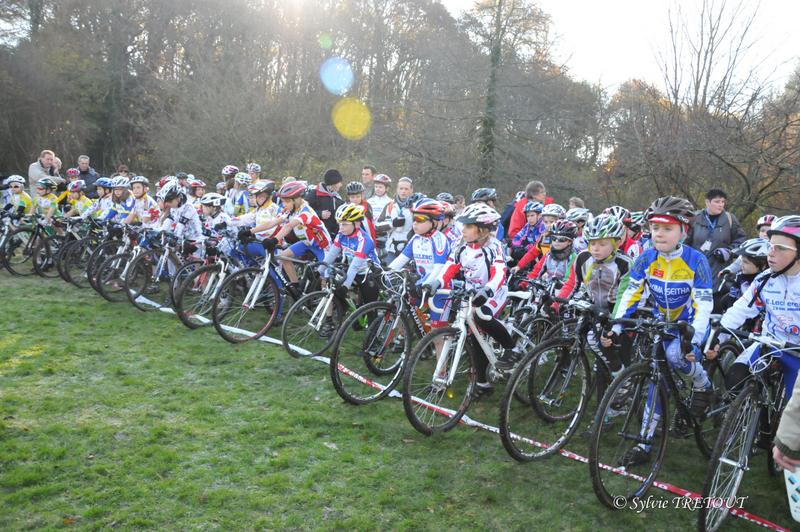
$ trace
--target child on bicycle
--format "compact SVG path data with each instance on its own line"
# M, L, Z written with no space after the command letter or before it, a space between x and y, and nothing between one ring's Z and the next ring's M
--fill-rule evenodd
M258 256L265 256L263 244L264 240L273 236L279 231L282 223L286 220L286 216L280 213L278 207L272 200L275 189L274 180L264 179L251 184L247 189L254 202L254 210L232 219L226 215L225 223L242 227L239 230L239 240L244 243L248 253ZM218 213L214 221L214 225L221 223L216 218L221 218L223 213ZM251 242L254 236L258 242Z
M739 328L746 320L756 318L760 313L764 313L763 332L779 340L796 345L800 343L800 323L797 318L800 307L800 221L800 215L791 215L778 218L773 221L768 232L769 242L767 261L769 269L758 274L742 295L722 316L721 328ZM738 357L726 376L728 387L736 387L750 375L749 366L762 355L761 344L755 343ZM785 395L787 399L791 396L800 366L800 353L794 350L784 350L778 358L783 370ZM717 356L719 345L715 345L709 355L709 359ZM726 335L722 334L718 340L725 341Z
M27 181L20 175L11 175L6 180L6 184L8 184L11 191L11 198L10 203L17 212L16 213L18 217L30 215L34 212L34 204L32 199L28 193L24 190Z
M164 214L162 218L161 230L173 232L179 238L184 238L191 241L200 239L202 235L202 228L199 216L195 208L189 204L184 190L177 181L169 181L158 193L163 202L164 208Z
M370 237L374 243L377 239L374 223L374 217L371 205L364 198L365 187L360 181L354 181L347 184L345 188L348 201L347 203L364 206L366 226Z
M451 247L455 246L462 239L461 231L458 225L454 223L455 213L455 208L453 204L446 201L438 200L442 206L443 210L443 214L441 220L437 222L437 230L443 234L447 239Z
M134 206L134 200L131 196L130 191L130 180L126 177L119 176L111 179L110 188L112 189L111 200L111 204L108 212L105 218L107 220L124 221L133 210Z
M92 200L85 196L85 182L82 180L77 180L69 183L67 186L69 210L65 214L65 216L81 216L90 209L92 208L93 202Z
M58 211L58 203L56 195L54 193L57 187L56 183L50 176L37 180L36 187L37 196L34 202L34 211L43 216L48 224L52 218Z
M549 249L542 257L528 276L528 279L540 279L547 283L564 281L569 273L570 267L577 255L573 245L578 229L575 223L565 219L561 219L554 222L550 229L551 244Z
M621 251L635 260L642 254L643 250L641 245L638 239L634 238L631 234L626 232L626 237L621 246ZM621 220L625 225L633 223L632 213L626 208L618 205L614 205L605 209L602 213L611 215Z
M528 250L511 271L515 273L520 270L524 269L533 262L537 260L550 249L551 241L550 229L555 222L560 219L564 219L566 212L564 208L556 203L543 206L541 214L543 229L535 245L531 246Z
M413 222L412 226L414 234L400 254L389 264L388 269L399 272L410 260L414 261L419 278L415 285L424 287L430 281L437 279L445 265L450 254L450 242L446 236L436 228L436 223L444 218L444 207L442 202L428 198L424 198L417 201L412 207ZM444 327L447 323L447 316L443 316L437 312L430 309L430 322L432 328ZM444 308L447 299L441 295L434 295L433 300L433 306L437 308Z
M533 200L529 200L523 208L527 223L517 233L513 238L511 244L511 256L513 260L517 261L521 259L530 249L536 245L540 237L545 230L545 225L540 219L540 215L544 207L543 203Z
M223 172L236 169L237 173L233 176L231 189L227 192L227 200L225 209L230 216L237 217L242 215L250 211L250 198L247 188L252 183L252 179L250 175L244 172L240 172L235 167L227 166L223 168Z
M592 214L588 209L581 207L573 207L566 211L565 215L565 219L574 223L577 227L577 235L573 242L573 247L577 254L588 249L588 245L582 235L586 223L592 218Z
M202 224L204 234L214 236L218 235L219 231L223 230L231 225L231 218L223 209L226 200L225 196L216 192L210 192L205 194L201 197L199 202L202 212Z
M144 228L151 228L155 227L159 224L161 212L156 201L148 195L149 187L149 180L144 176L135 176L130 179L131 191L134 200L133 207L131 211L123 223L129 224L137 221L141 223Z
M726 294L724 286L721 290L723 294L720 299L720 308L727 309L746 291L757 275L764 271L768 266L767 260L769 248L769 240L760 238L753 238L744 242L731 253L736 257L737 269L738 273L727 271L726 278L732 279Z
M96 219L105 220L112 205L112 198L111 179L104 177L99 177L95 183L95 187L98 197L98 199L94 201L92 207L83 213L81 217L86 218L91 216Z
M670 196L657 199L650 205L647 218L651 228L653 247L642 254L635 262L630 273L630 283L620 299L614 314L615 319L632 317L641 301L644 291L647 287L660 319L672 322L683 320L690 321L694 331L689 352L683 353L681 337L665 341L663 346L669 366L691 378L693 387L691 410L692 416L701 417L710 403L712 395L710 380L699 359L702 352L698 347L704 339L713 305L711 269L705 256L701 252L682 244L694 215L694 207L688 200ZM637 444L626 452L622 465L634 465L650 461L650 445ZM652 426L642 427L642 432L651 437L661 413L662 404L656 402ZM618 324L613 326L612 331L616 336L622 333L622 327ZM651 392L648 402L648 409L655 398Z
M513 352L514 341L506 327L497 317L505 305L508 291L506 286L507 270L502 245L495 237L500 217L498 212L484 203L474 203L466 207L457 220L464 225L462 231L463 245L451 253L437 280L426 281L427 289L433 292L440 286L450 288L453 280L460 274L464 279L466 286L475 292L472 301L475 323L504 348L506 352L498 359L498 366L511 367L517 355ZM480 349L476 347L479 353L476 364L477 378L476 397L480 397L493 392L493 386L487 379L488 361Z

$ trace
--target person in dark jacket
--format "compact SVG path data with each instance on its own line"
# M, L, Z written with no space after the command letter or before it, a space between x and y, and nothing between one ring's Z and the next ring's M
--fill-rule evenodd
M727 196L725 192L719 189L712 189L707 192L705 202L706 208L696 213L694 220L689 229L685 244L701 252L707 257L713 273L715 277L721 270L731 262L733 250L739 247L746 240L746 235L736 217L732 213L725 211Z
M338 207L346 202L337 194L342 185L343 178L340 172L335 169L330 169L325 172L322 182L318 186L310 188L307 193L305 199L318 215L331 235L338 234L338 224L335 217L335 213Z
M85 192L86 196L93 199L97 199L98 197L95 185L96 180L101 176L90 166L90 158L86 155L80 155L78 158L78 169L80 173L79 179L83 180L86 186Z

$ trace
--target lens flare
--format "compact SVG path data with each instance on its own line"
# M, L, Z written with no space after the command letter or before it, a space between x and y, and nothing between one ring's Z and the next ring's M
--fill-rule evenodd
M331 115L333 123L337 131L345 138L349 140L358 140L364 137L369 131L371 124L371 114L369 109L365 103L355 98L350 97L339 100L334 106Z
M353 85L354 75L349 63L344 59L337 57L331 57L324 62L320 68L320 78L325 88L331 93L338 96L342 96L348 92Z
M332 38L329 34L325 33L321 33L318 38L319 45L322 49L327 51L331 49L333 44Z

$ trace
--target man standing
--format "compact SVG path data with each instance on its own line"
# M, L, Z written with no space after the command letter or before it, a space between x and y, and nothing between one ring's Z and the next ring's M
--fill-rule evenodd
M552 197L547 196L545 185L540 181L535 180L529 182L526 187L524 197L516 201L513 213L511 217L507 234L508 238L513 238L520 229L527 223L527 219L524 208L529 200L534 200L546 205L553 203L554 201Z
M696 213L695 218L689 229L685 244L701 252L707 257L713 273L715 277L730 261L733 249L737 248L747 238L744 232L735 216L725 210L727 195L722 189L712 189L707 192L705 202L706 208Z
M338 207L345 203L338 193L342 185L343 178L340 172L335 169L330 169L325 172L322 182L316 187L310 187L306 195L306 200L322 221L328 231L332 235L338 234L338 223L336 220L335 213Z
M45 149L41 152L38 160L29 165L28 176L28 182L29 190L33 190L37 181L45 177L52 177L57 184L65 182L58 174L55 168L54 163L55 155L53 151Z
M90 165L90 158L86 155L80 155L78 158L78 169L80 173L80 178L85 182L86 188L86 195L87 197L96 199L98 197L95 185L96 180L100 177L94 169Z
M364 195L364 199L368 200L375 194L374 187L374 182L377 172L374 166L364 166L362 170L361 177L361 181L365 188Z

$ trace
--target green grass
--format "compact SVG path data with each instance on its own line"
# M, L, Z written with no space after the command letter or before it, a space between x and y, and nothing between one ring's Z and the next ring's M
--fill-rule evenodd
M159 312L141 313L127 303L109 304L90 290L81 291L58 280L12 277L0 272L0 508L0 530L79 527L83 528L224 529L556 529L579 530L650 528L658 530L693 529L696 515L681 509L611 512L602 507L593 494L586 465L558 457L531 464L517 464L506 455L496 435L463 427L429 439L415 432L405 418L400 401L391 399L358 408L343 403L332 388L326 367L316 361L291 359L279 348L256 342L235 347L221 340L210 327L190 332L174 317ZM768 478L763 454L755 459L740 494L750 496L744 508L788 527L792 524L786 505L782 478ZM699 492L706 463L690 440L671 444L662 480ZM499 393L469 411L470 416L496 425ZM756 528L740 519L728 518L729 530ZM585 444L577 437L568 448L585 455ZM653 495L672 497L654 489Z

